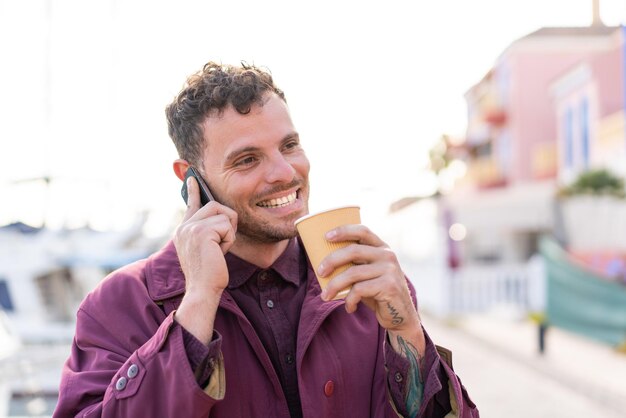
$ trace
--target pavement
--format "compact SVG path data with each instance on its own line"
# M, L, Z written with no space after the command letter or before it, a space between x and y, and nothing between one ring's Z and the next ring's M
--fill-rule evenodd
M533 322L492 312L487 314L473 314L451 319L443 319L422 314L423 324L436 343L452 350L454 367L473 400L477 404L482 417L533 418L572 418L581 417L626 418L626 355L607 345L555 328L550 328L546 335L546 349L543 355L538 352L538 328Z

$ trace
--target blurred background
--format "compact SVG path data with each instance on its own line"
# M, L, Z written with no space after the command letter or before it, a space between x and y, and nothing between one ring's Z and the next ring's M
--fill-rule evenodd
M225 2L182 0L177 2L136 0L0 0L0 355L0 416L50 416L56 401L61 368L73 336L75 312L82 298L110 271L161 248L179 221L184 207L171 165L177 154L167 135L164 110L189 76L209 60L237 63L243 60L269 69L284 91L311 163L311 211L354 203L361 205L363 220L392 246L417 289L424 324L436 342L452 349L456 369L484 417L619 417L626 408L626 119L626 0L487 0L291 2L278 0Z

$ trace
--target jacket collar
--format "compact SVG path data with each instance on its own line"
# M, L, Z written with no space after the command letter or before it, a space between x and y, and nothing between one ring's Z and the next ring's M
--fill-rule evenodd
M149 296L155 301L165 300L183 294L185 290L185 280L173 241L169 240L162 249L150 256L147 261L146 270L146 280ZM298 286L299 282L298 277L292 277L288 272L292 269L293 263L299 263L298 257L301 250L301 243L296 239L292 239L286 250L272 267L285 279ZM230 283L229 288L239 286L255 272L259 270L259 268L238 258L231 254L226 254L230 270L233 264L238 265L247 272L243 274L233 274L232 277L237 277L242 283ZM240 263L233 262L236 258Z
M174 243L170 239L163 248L149 257L147 261L146 270L146 285L150 296L154 301L158 301L171 298L183 294L185 290L185 279L181 269Z

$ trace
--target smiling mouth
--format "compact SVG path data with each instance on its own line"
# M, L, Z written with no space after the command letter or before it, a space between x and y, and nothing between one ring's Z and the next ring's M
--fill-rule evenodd
M289 205L295 202L297 198L297 191L290 194L279 198L273 199L268 200L257 203L257 207L258 206L265 208L275 208L284 207Z

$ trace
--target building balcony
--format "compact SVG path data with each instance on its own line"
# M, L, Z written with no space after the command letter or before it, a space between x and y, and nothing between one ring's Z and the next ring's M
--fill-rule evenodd
M507 182L505 176L494 158L490 157L479 157L469 161L467 175L469 181L479 188L489 188L506 186Z
M485 112L484 116L484 120L490 125L495 126L501 126L505 124L507 120L507 113L502 109L492 109Z
M533 144L531 158L531 167L532 177L535 179L547 179L556 177L558 170L558 157L557 144L554 142L547 142L543 143Z

